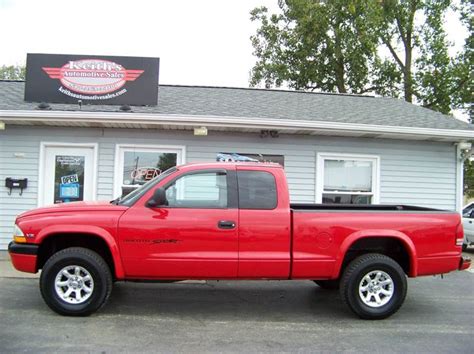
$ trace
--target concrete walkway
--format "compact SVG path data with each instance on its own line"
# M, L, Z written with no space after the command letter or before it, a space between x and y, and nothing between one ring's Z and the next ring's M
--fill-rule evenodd
M14 268L11 262L10 257L7 251L0 251L0 278L37 278L39 277L39 273L35 274L20 272L14 269Z

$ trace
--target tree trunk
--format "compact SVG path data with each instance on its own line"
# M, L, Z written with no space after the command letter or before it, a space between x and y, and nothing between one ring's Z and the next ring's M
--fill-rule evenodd
M418 4L418 0L412 0L410 4L409 15L405 30L405 32L400 18L397 19L397 23L399 28L402 41L404 45L405 52L404 79L404 93L405 101L412 103L413 99L413 85L412 68L412 64L413 36L412 38L414 23L414 18L415 14Z
M412 103L413 99L413 92L412 71L411 72L412 64L412 50L411 46L409 46L404 49L406 50L405 57L405 63L403 75L404 79L404 95L405 101Z
M335 29L335 47L334 45L336 63L335 64L335 73L336 85L339 93L347 93L345 86L345 80L344 76L345 72L344 67L344 61L342 52L338 25Z

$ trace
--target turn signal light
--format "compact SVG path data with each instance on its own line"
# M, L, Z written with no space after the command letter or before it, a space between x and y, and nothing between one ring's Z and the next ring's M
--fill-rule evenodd
M15 222L13 233L14 237L13 235L14 242L19 243L27 243L26 238L23 232L18 226Z
M26 243L26 237L22 236L16 236L15 234L14 238L13 236L14 242L19 243Z

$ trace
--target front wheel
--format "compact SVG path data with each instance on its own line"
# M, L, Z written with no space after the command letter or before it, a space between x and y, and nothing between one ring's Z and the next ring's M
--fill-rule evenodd
M343 300L355 314L364 319L381 319L386 318L398 311L405 299L407 291L407 282L405 273L398 263L386 256L381 254L367 254L354 259L347 267L344 272L341 282L340 292Z
M80 316L86 316L100 309L105 303L109 297L112 289L112 276L109 267L102 257L92 250L76 247L61 250L50 257L44 266L40 278L40 288L43 299L50 308L61 315Z

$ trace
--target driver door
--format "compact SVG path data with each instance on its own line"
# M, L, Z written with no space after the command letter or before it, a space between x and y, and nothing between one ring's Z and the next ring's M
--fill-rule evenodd
M236 195L235 171L224 169L204 170L185 172L164 186L168 205L147 208L145 200L140 200L123 215L120 221L119 232L120 245L123 257L126 276L134 278L188 279L205 278L233 278L237 276L238 260L238 216L237 201L232 197Z

